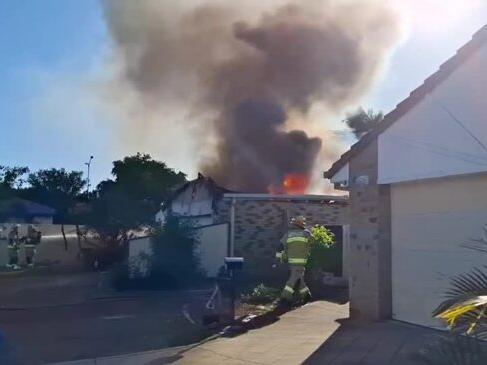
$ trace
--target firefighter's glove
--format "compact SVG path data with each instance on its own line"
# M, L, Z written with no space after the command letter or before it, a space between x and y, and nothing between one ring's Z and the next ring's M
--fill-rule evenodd
M276 253L276 258L280 263L284 263L285 259L285 252L284 252L281 251Z

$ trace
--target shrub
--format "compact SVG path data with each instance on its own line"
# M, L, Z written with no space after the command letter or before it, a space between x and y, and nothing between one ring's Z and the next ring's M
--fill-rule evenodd
M270 303L277 299L279 295L279 290L275 288L267 287L262 283L257 286L249 293L241 296L243 301L252 304L265 304Z
M192 224L186 220L175 216L168 216L164 225L160 230L156 231L152 241L153 247L153 253L151 265L151 280L157 280L160 286L171 287L176 287L185 286L193 284L201 279L203 275L196 249L198 244L198 236Z
M335 237L333 233L325 227L319 225L315 225L311 230L311 234L314 247L315 246L322 246L326 248L329 248L334 245L335 241Z
M340 248L335 245L335 238L333 233L325 227L316 225L311 229L312 245L307 267L312 271L321 269L322 270L336 274L340 274L342 262L342 254Z

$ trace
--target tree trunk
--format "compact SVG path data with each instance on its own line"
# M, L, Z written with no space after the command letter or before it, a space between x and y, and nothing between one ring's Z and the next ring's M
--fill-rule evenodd
M65 251L69 250L68 249L68 242L66 237L64 228L64 224L61 225L61 230L64 242Z
M81 259L82 255L81 237L81 234L78 223L77 225L76 223L76 232L77 236L78 250L78 258Z
M81 246L81 233L79 227L78 223L77 225L76 223L76 230L78 246L79 251L81 252L82 247Z

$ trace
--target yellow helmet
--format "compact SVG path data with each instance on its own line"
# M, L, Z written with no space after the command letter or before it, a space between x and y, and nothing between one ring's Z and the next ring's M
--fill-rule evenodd
M304 216L300 215L292 218L291 219L290 224L294 226L296 226L304 229L306 226L306 219Z

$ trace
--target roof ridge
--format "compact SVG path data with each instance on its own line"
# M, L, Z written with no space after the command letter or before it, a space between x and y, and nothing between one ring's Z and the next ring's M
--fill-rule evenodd
M470 40L458 49L454 55L440 65L438 69L428 77L416 88L410 92L408 96L396 105L395 108L385 115L382 121L355 143L344 153L340 157L337 161L333 163L329 170L324 172L324 178L330 178L339 170L354 156L362 150L380 134L421 101L427 95L454 72L461 65L468 59L483 45L487 42L487 23L474 33Z

